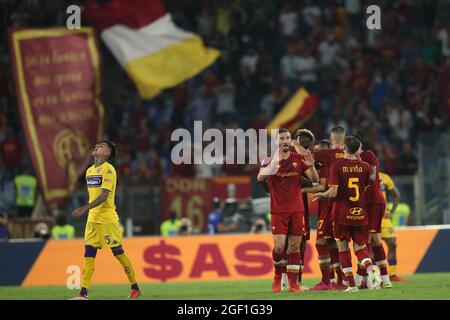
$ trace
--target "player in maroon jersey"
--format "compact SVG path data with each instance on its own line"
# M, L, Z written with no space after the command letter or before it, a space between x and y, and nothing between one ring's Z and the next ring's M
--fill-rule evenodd
M307 193L303 192L302 195L303 201L305 208L305 227L306 233L302 240L300 247L301 261L299 275L299 284L302 289L308 289L302 282L302 277L304 266L304 262L307 245L307 242L310 238L310 219ZM308 129L300 129L296 131L294 136L294 140L295 141L306 150L314 151L313 150L315 138L314 134ZM292 143L294 148L290 149L294 152L297 152L295 148L296 143L294 142ZM302 183L302 189L306 184L307 183ZM301 178L306 179L304 176ZM312 181L311 186L312 188Z
M287 253L287 271L290 287L290 291L297 292L303 292L298 285L298 275L300 267L300 244L302 238L305 234L304 211L300 182L303 172L312 182L317 182L319 178L316 170L313 165L315 160L310 152L302 156L298 154L291 152L291 137L290 132L286 129L279 129L276 138L278 148L271 159L264 159L257 178L259 182L268 181L268 188L270 192L270 202L271 220L274 248L272 253L275 269L275 274L272 289L275 292L280 292L281 288L281 280L282 268L281 264L283 252L287 235L289 235L289 243Z
M345 129L339 126L331 128L330 138L332 146L328 149L323 149L314 151L314 156L315 160L322 168L325 173L325 177L327 177L332 163L344 157L344 150ZM332 285L335 289L345 289L346 287L343 283L344 277L339 259L339 251L336 242L333 237L328 240L319 240L319 246L315 248L321 251L317 253L325 266L321 267L325 270L328 256L331 260L330 280ZM329 200L324 202L324 204L328 203L328 206L322 206L322 217L324 221L322 226L327 228L327 225L331 223L330 216L332 202ZM307 151L300 146L296 145L297 152L302 154ZM315 289L328 289L328 286L324 286L319 284L319 286ZM337 276L337 282L331 281L334 277L335 272ZM327 244L328 248L325 247Z
M366 244L369 238L368 218L365 206L365 191L370 182L370 166L366 163L356 158L356 154L360 147L360 142L356 137L350 136L345 138L344 145L344 158L334 162L331 164L328 183L330 187L327 191L315 194L312 200L323 200L329 198L334 198L331 215L333 223L333 232L338 244L339 250L340 262L349 285L345 292L351 292L358 291L353 275L351 257L349 247L349 242L353 240L353 246L355 254L358 260L369 273L369 279L368 286L371 286L381 281L377 275L371 261L369 252Z
M389 278L386 254L382 244L381 227L382 219L386 210L386 202L381 190L379 171L379 165L377 157L374 152L366 148L363 149L363 144L361 143L359 154L361 160L369 164L370 168L371 182L366 191L366 206L369 222L369 240L373 255L376 265L380 268L380 272L383 288L391 288L392 284ZM356 279L361 289L366 286L366 275L362 267L358 265L358 275Z
M326 199L319 201L319 208L316 241L315 245L317 250L320 269L322 274L322 278L319 284L312 288L313 291L326 290L330 290L335 289L331 283L330 278L332 268L329 250L329 242L335 242L332 230L332 225L329 210L330 205L328 199ZM322 192L328 189L327 179L328 177L328 169L316 161L315 166L318 171L320 180L319 183L309 188L304 188L301 190L305 193L313 193ZM329 150L331 147L331 141L327 140L323 140L316 143L314 147L314 151L323 150Z

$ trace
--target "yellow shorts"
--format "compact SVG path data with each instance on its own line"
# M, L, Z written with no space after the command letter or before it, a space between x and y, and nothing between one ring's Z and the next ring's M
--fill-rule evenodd
M381 228L382 234L382 238L394 238L395 236L395 231L393 227L391 219L387 218L383 218L382 221Z
M122 245L122 231L119 223L102 224L91 222L87 222L85 232L85 244L98 248L107 247L114 247Z

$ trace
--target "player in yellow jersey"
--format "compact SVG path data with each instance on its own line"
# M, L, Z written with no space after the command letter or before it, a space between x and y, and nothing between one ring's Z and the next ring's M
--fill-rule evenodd
M391 219L395 212L397 207L400 202L400 193L391 177L387 173L380 172L381 190L387 203L387 194L392 195L392 205L390 211L386 210L385 214L382 220L381 228L382 234L382 238L388 246L388 254L387 252L388 259L390 279L392 281L399 281L401 282L406 280L396 275L397 258L396 253L397 242L396 239L395 231L393 227Z
M89 196L89 203L73 211L72 216L77 218L88 212L88 217L85 232L85 242L84 265L81 290L77 299L87 299L90 286L90 282L94 271L94 266L97 250L103 247L111 248L113 254L123 267L126 274L131 285L131 291L128 297L130 299L136 298L141 295L132 265L129 259L125 254L122 245L122 233L114 201L117 181L115 168L107 161L112 161L116 155L117 151L115 145L108 141L103 141L96 144L92 155L94 159L94 164L86 170L86 180Z

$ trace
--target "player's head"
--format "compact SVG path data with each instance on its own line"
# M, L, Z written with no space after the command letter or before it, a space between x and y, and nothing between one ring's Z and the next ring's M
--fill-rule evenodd
M330 140L326 139L318 141L317 141L314 146L314 150L316 151L318 150L331 149L331 147L332 145Z
M336 126L331 129L331 131L330 138L333 144L337 144L341 145L344 144L345 134L345 129L341 126Z
M353 156L354 155L357 153L361 146L361 142L360 141L357 137L353 136L347 136L344 141L344 151L348 154Z
M363 150L365 150L366 149L363 143L363 141L361 137L357 134L353 134L346 136L349 137L353 137L357 139L359 142L360 140L360 147L357 152L359 154L363 152Z
M280 128L279 130L278 128L276 139L278 145L282 150L283 152L287 152L290 150L291 146L291 135L288 129L284 128Z
M104 141L101 141L96 144L92 153L92 156L97 157L102 157L106 160L111 161L116 157L117 153L117 149L114 143L111 142L107 140L102 140Z
M307 129L300 129L295 133L294 137L299 143L303 148L308 149L312 148L315 138L314 134L309 130Z

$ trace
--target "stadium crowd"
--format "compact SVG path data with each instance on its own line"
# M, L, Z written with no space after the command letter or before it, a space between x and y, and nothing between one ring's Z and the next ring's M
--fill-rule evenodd
M374 1L354 0L312 1L263 0L229 1L165 0L165 4L178 26L202 36L206 44L222 51L219 59L202 74L148 101L140 100L135 88L105 46L101 44L104 72L105 135L117 144L119 151L117 163L119 178L126 177L133 184L158 183L163 176L206 176L210 174L251 174L247 167L223 167L217 172L206 172L190 166L173 166L170 160L171 145L170 136L172 130L180 127L191 128L194 120L203 120L203 128L264 128L300 86L320 95L320 105L306 124L320 139L335 125L339 124L349 132L357 132L369 141L377 151L383 170L391 175L409 175L415 173L418 165L414 152L419 134L447 130L450 120L450 29L446 13L450 12L450 3L444 0L396 1L376 1L381 7L382 30L368 30L365 26L365 8ZM2 32L0 47L0 200L4 206L13 207L14 180L23 167L31 167L16 102L6 32ZM3 30L13 26L45 27L64 25L66 1L34 1L2 0L1 25Z

